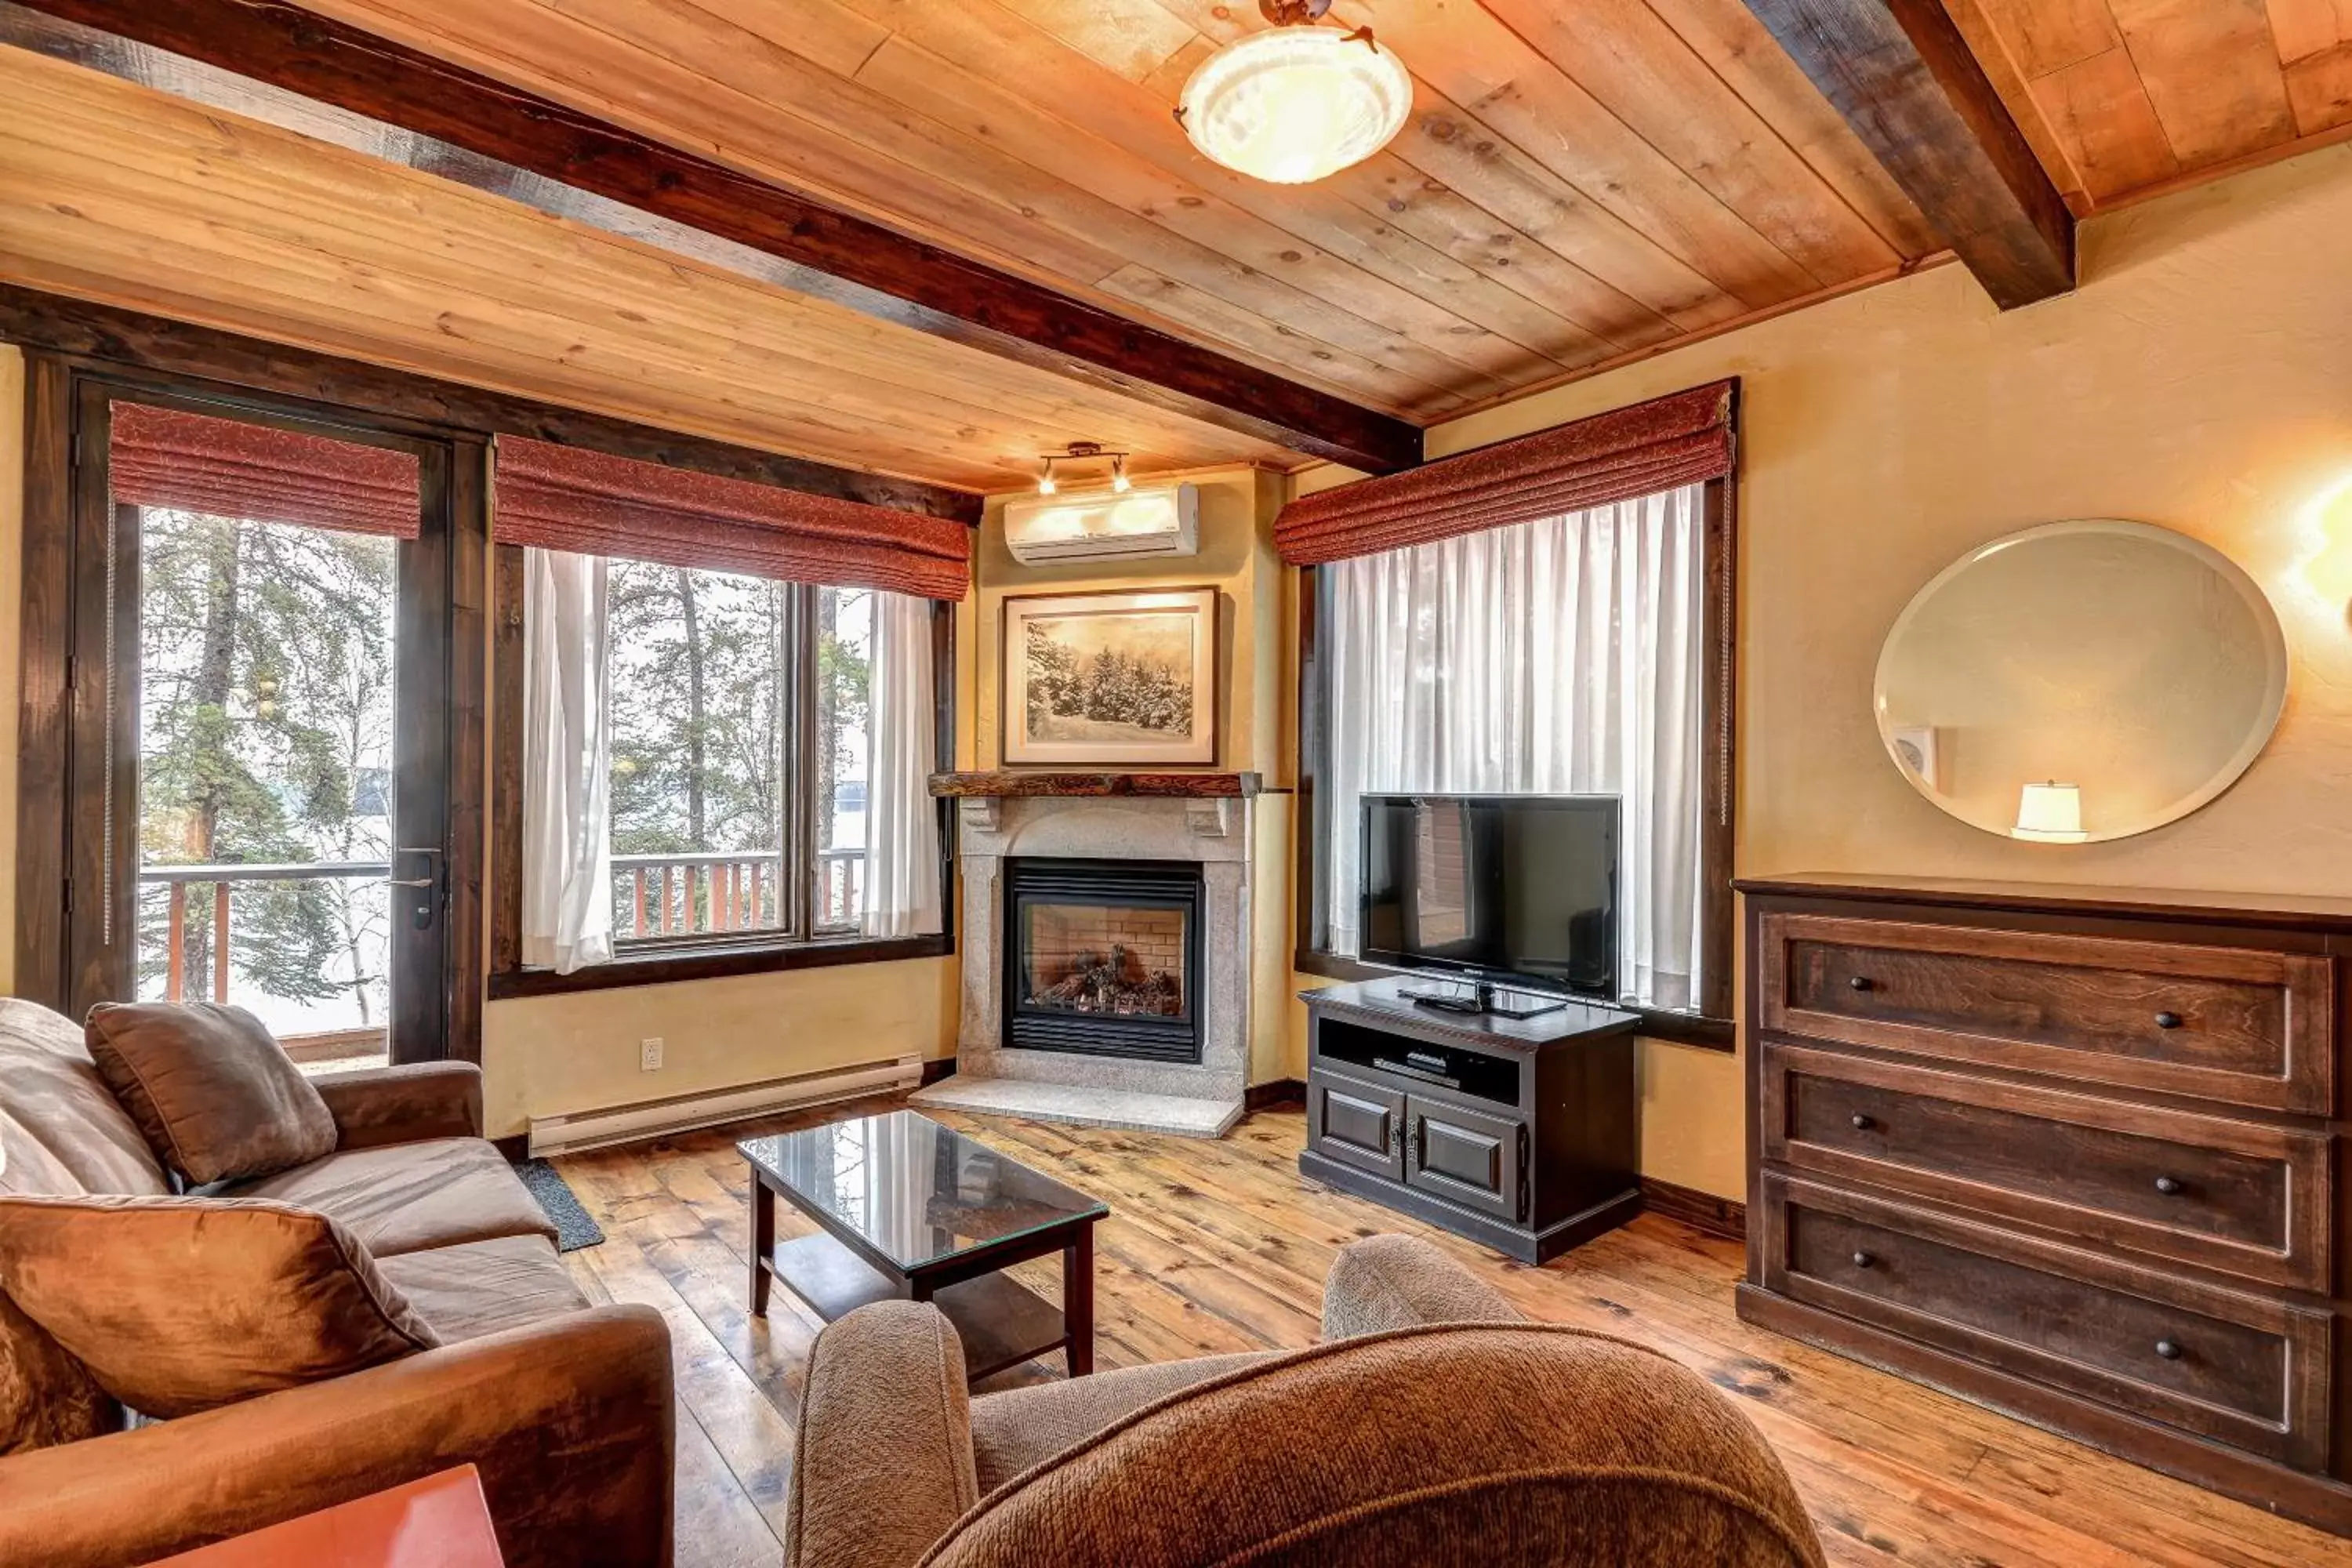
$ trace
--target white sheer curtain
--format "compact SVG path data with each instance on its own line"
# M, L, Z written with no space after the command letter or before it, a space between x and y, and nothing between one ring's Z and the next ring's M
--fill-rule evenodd
M613 957L608 775L611 740L606 607L606 562L603 557L533 549L525 550L525 662L522 889L522 961L527 965L567 973Z
M1620 990L1633 1001L1664 1009L1694 1006L1699 991L1703 744L1703 486L1691 486L1607 507L1347 561L1330 566L1330 845L1326 886L1332 951L1357 952L1360 795L1391 791L1614 794L1621 796Z
M938 711L933 686L931 600L877 590L874 601L870 665L871 767L863 933L876 938L932 934L941 931L940 840L936 804L927 784L935 763Z

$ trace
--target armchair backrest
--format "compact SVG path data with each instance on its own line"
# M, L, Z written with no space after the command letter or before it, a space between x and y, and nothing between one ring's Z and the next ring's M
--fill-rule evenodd
M1454 1324L1380 1333L1271 1358L1150 1405L982 1500L922 1560L929 1568L1188 1568L1238 1560L1264 1565L1606 1564L1626 1568L1818 1568L1820 1545L1785 1471L1756 1429L1714 1388L1678 1363L1636 1345L1565 1327L1530 1324Z

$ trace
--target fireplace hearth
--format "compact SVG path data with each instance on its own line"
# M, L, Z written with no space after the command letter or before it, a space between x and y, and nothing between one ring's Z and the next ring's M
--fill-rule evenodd
M1202 976L1201 909L1202 880L1198 863L1008 858L1004 868L1006 909L1003 1044L1010 1047L1172 1063L1198 1063L1202 1057L1201 1016L1196 1001Z

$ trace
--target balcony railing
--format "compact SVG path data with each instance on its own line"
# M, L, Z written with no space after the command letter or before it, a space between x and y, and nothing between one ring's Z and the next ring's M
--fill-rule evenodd
M209 925L208 954L198 954L209 973L197 977L202 1000L229 1002L232 919L237 887L335 880L358 880L382 884L392 873L387 863L353 861L261 864L205 864L142 867L137 879L142 889L163 887L166 900L164 999L175 1003L189 999L189 889L209 888L213 895L209 917L198 917ZM362 1023L355 1026L281 1033L280 1041L291 1057L310 1070L338 1070L385 1059L388 1036L383 1026Z
M391 876L391 866L381 862L309 862L273 864L207 864L142 867L138 879L141 885L167 887L166 1001L185 1000L188 889L193 885L210 885L215 891L211 913L210 976L205 1000L228 1001L233 889L239 885L289 883L337 879L373 879L380 882Z
M776 849L615 855L612 858L615 930L623 941L773 931L783 925L784 857ZM814 918L819 931L854 929L862 915L863 849L831 849L818 852Z

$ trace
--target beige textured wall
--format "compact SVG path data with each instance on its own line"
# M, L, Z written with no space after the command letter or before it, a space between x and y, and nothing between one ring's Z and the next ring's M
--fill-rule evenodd
M1434 429L1433 452L1458 451L1731 374L1744 378L1738 872L1844 871L2295 893L2352 890L2352 300L2344 258L2352 237L2352 149L2335 147L2086 225L2080 291L2004 316L1958 267L1946 267ZM2213 544L2252 574L2279 610L2294 663L2287 710L2274 741L2237 787L2195 816L2135 839L2080 847L2025 845L1949 820L1904 783L1880 748L1871 713L1872 673L1883 637L1916 589L1970 547L2041 521L2104 515L2161 523ZM1643 1058L1644 1173L1720 1194L1742 1193L1741 1068L1732 1058L1645 1041Z

